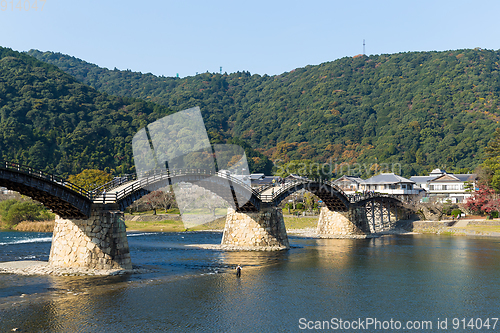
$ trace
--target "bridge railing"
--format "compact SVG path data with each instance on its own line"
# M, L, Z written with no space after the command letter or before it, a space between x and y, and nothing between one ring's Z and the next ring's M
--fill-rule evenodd
M263 201L270 202L283 193L287 192L297 186L307 184L318 183L327 185L342 195L351 203L357 203L357 202L373 198L379 198L384 197L391 198L399 200L397 196L393 195L374 192L368 192L361 194L347 194L337 185L330 181L321 179L318 180L314 179L310 179L304 178L300 179L289 181L291 180L286 181L284 186L279 187L272 195L267 194L267 195L262 194L263 190L258 192L258 197Z
M205 175L209 177L216 175L229 180L231 184L237 184L256 196L260 194L243 181L233 176L204 169L175 169L171 170L167 169L158 169L141 174L139 178L133 175L112 181L93 190L94 201L98 203L102 201L103 203L116 202L122 199L132 193L138 190L143 189L160 181L164 181L169 179L175 177L193 174L196 175ZM116 188L129 182L131 184L117 191L112 190Z
M367 193L355 194L351 194L348 196L350 200L351 203L354 203L373 198L390 198L398 200L400 200L397 195L389 194L374 192L365 192Z
M91 191L94 198L97 197L106 191L109 192L109 191L133 180L136 180L137 178L135 174L128 174L116 177L111 181L95 188Z
M20 173L25 174L48 181L55 183L72 190L89 199L92 199L93 196L91 191L87 191L81 187L74 184L61 177L27 166L12 162L6 161L0 161L0 169L19 172Z
M325 180L299 179L290 181L286 181L284 186L280 186L277 191L270 195L265 195L261 193L268 188L259 191L253 188L240 179L227 174L204 169L173 169L153 170L143 174L138 177L134 174L117 177L111 181L92 190L88 191L79 186L72 183L61 177L27 166L17 163L6 161L0 161L0 169L18 172L58 184L71 190L91 200L97 201L102 200L104 204L110 201L115 202L123 198L133 192L162 180L166 180L172 177L191 174L212 176L216 175L229 180L231 184L237 184L249 192L262 201L270 202L282 194L297 186L309 183L322 183L327 185L336 190L353 203L377 197L387 197L400 200L398 197L390 194L383 194L375 192L368 192L361 194L355 194L349 195L345 194L341 188L329 181ZM106 193L129 182L133 183L116 192Z
M259 191L258 197L263 201L269 202L274 201L275 198L295 187L299 186L300 185L308 184L317 182L317 181L306 179L299 179L295 180L287 180L284 185L285 186L277 186L278 188L273 194L269 195L270 194L265 195L260 192Z
M263 194L262 190L256 190L240 179L224 173L215 172L211 170L199 169L174 169L172 170L164 169L162 170L153 170L142 175L138 178L134 175L129 175L120 179L110 182L94 190L94 200L98 203L101 199L103 203L110 202L116 202L136 191L147 187L160 181L168 180L168 178L189 175L205 175L208 177L216 175L222 178L229 180L231 184L237 184L252 194L262 202L271 202L284 193L298 186L307 184L316 183L325 184L345 197L350 203L354 203L373 198L388 197L399 199L392 195L373 192L369 192L361 194L354 194L348 195L338 186L330 181L324 180L303 179L291 180L287 180L283 186L279 186L273 194ZM110 193L102 193L102 189L111 190L128 182L132 182L131 184L118 191Z
M258 193L261 193L272 187L274 187L274 185L270 184L266 184L268 185L261 185L257 187L255 187L255 191Z

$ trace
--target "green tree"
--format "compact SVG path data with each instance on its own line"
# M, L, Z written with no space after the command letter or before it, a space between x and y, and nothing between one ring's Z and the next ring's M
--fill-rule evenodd
M312 210L314 207L314 196L312 193L308 192L307 192L305 193L304 194L304 201L306 208L307 211L312 211Z
M320 178L327 179L331 178L330 167L329 165L321 163L317 163L310 160L290 160L292 161L277 166L277 170L275 174L280 177L284 178L292 174L312 179L318 179Z
M37 202L30 199L26 200L8 199L0 202L0 216L3 227L11 228L17 224L23 221L34 221L52 219L53 215L41 204Z
M493 158L500 157L500 128L497 128L493 134L493 138L488 144L485 148L486 157L489 158Z
M305 159L320 163L344 163L370 166L376 156L378 165L405 162L402 175L408 177L414 172L421 174L429 167L449 166L455 170L465 168L472 170L482 162L481 154L497 124L500 95L498 74L500 70L500 51L469 49L442 52L413 52L363 57L349 57L272 76L239 72L225 75L205 73L181 79L133 72L105 69L68 55L32 50L24 54L0 47L2 78L0 86L0 146L10 148L1 150L4 160L15 160L24 164L34 163L65 174L76 174L86 168L109 168L109 172L134 172L130 141L137 130L166 114L199 105L213 143L222 143L233 138L243 138L253 149L253 155L245 148L251 171L269 173L271 166L268 159L287 161ZM32 153L45 156L33 157L29 149L41 142ZM58 66L60 70L32 58ZM107 94L103 95L85 84Z
M484 171L480 174L487 179L482 180L496 191L499 192L500 190L500 128L497 128L493 134L493 138L485 148L485 152L487 157L481 166Z

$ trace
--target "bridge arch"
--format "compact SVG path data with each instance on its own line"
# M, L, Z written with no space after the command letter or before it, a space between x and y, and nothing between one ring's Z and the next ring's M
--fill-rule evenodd
M362 234L369 234L371 230L367 227L369 222L378 223L386 217L391 221L391 206L400 204L398 199L385 195L348 196L333 184L305 179L287 183L269 195L257 191L235 178L224 175L196 170L177 170L173 172L166 170L137 179L131 177L114 181L92 191L86 191L61 178L32 168L9 162L0 162L0 185L29 196L41 202L59 216L56 220L49 263L56 266L75 266L91 268L132 268L123 216L123 210L134 201L152 191L166 186L183 182L193 183L204 188L226 200L235 210L227 216L232 215L233 229L224 232L223 245L258 246L265 244L272 247L289 248L281 210L276 207L288 196L303 189L312 193L322 199L331 215L324 217L323 229L339 230L339 223L351 224L345 235ZM229 218L225 221L227 227Z
M143 178L131 180L111 191L106 193L106 198L101 198L102 202L107 202L111 200L118 205L123 212L127 207L137 200L151 192L167 186L182 183L191 183L201 187L217 195L227 202L235 210L241 212L257 212L261 207L262 203L257 192L253 190L245 184L237 179L230 177L198 170L182 171L170 172L166 170ZM96 202L99 202L100 198L96 198Z
M90 215L92 200L92 193L85 190L69 182L64 179L51 174L12 162L0 161L0 185L9 189L20 193L40 202L45 206L61 217L66 218L85 218Z
M277 206L286 198L294 193L303 189L319 197L331 211L347 211L349 208L351 203L349 197L344 194L344 192L334 185L327 182L321 182L306 180L301 181L285 183L285 185L278 190L273 196L272 201L275 206ZM269 199L261 196L263 200Z

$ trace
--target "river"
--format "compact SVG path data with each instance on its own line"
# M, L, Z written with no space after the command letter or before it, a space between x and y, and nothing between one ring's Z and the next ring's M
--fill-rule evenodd
M133 265L150 269L150 273L108 277L69 277L0 275L0 332L6 332L16 328L23 332L177 332L196 331L219 332L291 332L322 328L326 330L379 332L387 331L460 332L480 328L493 331L500 329L494 318L499 318L500 290L500 240L495 238L425 235L395 235L366 240L290 238L292 249L282 252L228 252L199 249L189 244L219 244L222 234L215 232L188 232L184 233L129 233L128 237ZM23 260L48 260L51 233L0 232L0 261ZM241 279L235 276L234 268L238 263L243 266Z

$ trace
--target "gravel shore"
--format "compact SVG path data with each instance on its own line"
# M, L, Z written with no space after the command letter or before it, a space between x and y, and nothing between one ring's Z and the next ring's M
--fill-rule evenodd
M150 272L150 270L139 268L135 268L131 270L121 270L117 269L109 270L89 269L81 268L57 267L49 266L48 262L42 261L13 261L11 262L4 262L0 263L0 273L7 274L30 275L42 275L65 276L108 276L128 274L143 273Z

